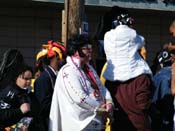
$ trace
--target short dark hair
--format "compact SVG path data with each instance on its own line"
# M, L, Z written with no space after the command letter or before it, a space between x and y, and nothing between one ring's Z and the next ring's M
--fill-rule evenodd
M33 76L33 68L30 66L26 64L25 64L22 66L21 67L18 72L18 76L17 77L22 74L26 72L26 71L30 71L32 74Z
M68 40L68 42L66 52L67 50L66 54L69 56L72 56L75 52L81 50L79 49L85 45L90 43L90 41L89 37L88 37L84 35L74 35L73 37Z

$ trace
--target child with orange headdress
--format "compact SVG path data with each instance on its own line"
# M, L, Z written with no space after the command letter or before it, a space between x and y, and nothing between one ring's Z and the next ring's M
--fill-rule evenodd
M58 72L60 68L64 63L65 53L65 48L61 43L53 41L48 41L48 43L43 45L42 46L42 51L37 54L37 60L39 61L38 66L42 70L43 70L41 74L36 80L34 84L34 92L37 99L39 101L40 107L39 117L43 124L42 130L44 131L47 130L48 122L46 121L48 121L50 109L52 97L53 92L56 78Z

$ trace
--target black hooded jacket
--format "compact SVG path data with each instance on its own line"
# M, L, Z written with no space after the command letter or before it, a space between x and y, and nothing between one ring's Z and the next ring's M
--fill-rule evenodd
M29 116L33 117L33 116L37 115L37 108L38 110L37 104L38 104L33 94L28 94L27 90L22 89L16 85L14 84L10 84L4 88L0 88L0 131L4 129L4 128L12 125L17 123L19 120L25 116ZM21 111L20 108L21 104L23 104L24 103L30 103L31 107L31 112L28 113L24 115Z

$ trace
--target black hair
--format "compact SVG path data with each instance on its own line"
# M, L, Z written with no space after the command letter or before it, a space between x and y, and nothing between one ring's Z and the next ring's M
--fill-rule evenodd
M81 49L81 47L83 47L85 45L90 43L90 41L89 37L88 37L84 35L75 35L70 39L68 41L66 52L67 50L66 54L69 56L71 56L77 51L78 51L80 56L83 57L85 56Z
M21 67L24 65L24 60L23 56L19 50L15 49L7 49L9 50L5 51L2 57L0 65L0 87L5 84L7 84L13 81L15 81L15 79L16 79L20 72Z
M20 75L24 74L26 71L30 71L32 74L33 76L33 68L30 66L26 64L25 64L22 66L21 67L19 70L18 75L16 78Z

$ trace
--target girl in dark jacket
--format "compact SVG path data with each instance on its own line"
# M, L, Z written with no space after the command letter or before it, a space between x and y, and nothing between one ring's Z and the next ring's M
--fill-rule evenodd
M15 49L11 49L4 53L1 63L0 68L0 119L0 130L4 130L7 127L9 127L16 123L20 120L25 117L29 117L34 118L37 113L37 109L39 109L35 106L38 105L36 99L35 101L34 95L28 92L28 87L31 83L32 75L32 69L24 64L24 60L23 57L19 51ZM31 128L34 124L30 126Z

